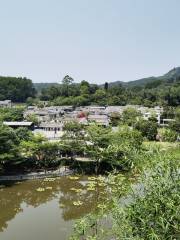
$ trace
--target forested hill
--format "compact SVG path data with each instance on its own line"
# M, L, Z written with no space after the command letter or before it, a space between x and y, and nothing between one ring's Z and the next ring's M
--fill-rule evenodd
M34 83L34 86L37 91L40 92L43 90L41 89L45 89L53 86L57 86L59 84L57 83Z
M25 78L5 77L0 77L0 100L10 99L14 102L25 102L31 98L36 97L35 101L41 100L50 102L50 104L59 105L68 105L79 106L95 104L102 105L122 105L131 104L149 106L161 105L176 106L180 106L180 66L159 77L151 77L129 82L123 82L105 83L101 85L92 84L84 80L77 84L71 76L65 76L60 84L56 83L39 83L33 84L31 80Z
M136 87L134 86L143 87L147 85L145 84L148 84L155 83L160 85L160 83L162 84L175 83L176 81L180 81L180 67L178 67L171 70L167 73L161 76L157 77L152 76L150 77L140 79L132 81L126 82L120 81L110 82L109 85L110 87L119 85L120 84L127 87Z
M125 87L134 87L136 86L141 87L145 87L147 84L147 87L151 85L152 82L155 85L166 84L175 83L175 82L180 80L180 67L178 67L171 70L167 73L161 76L157 77L156 77L153 76L149 77L127 82L121 81L119 81L109 82L109 87L113 87L116 86L121 85ZM40 92L44 89L54 86L57 87L58 85L58 83L34 83L34 86L37 91ZM103 88L104 84L105 83L98 85Z

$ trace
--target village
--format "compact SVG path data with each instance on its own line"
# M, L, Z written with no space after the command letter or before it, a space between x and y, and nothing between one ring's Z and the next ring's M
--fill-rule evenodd
M44 107L32 106L27 106L24 111L23 116L25 121L4 121L3 124L13 128L24 127L28 128L30 130L35 134L39 133L46 137L49 140L58 139L62 138L64 126L67 122L75 121L83 125L89 125L93 123L106 127L112 124L111 123L112 116L121 116L124 110L129 109L134 109L140 112L145 120L147 120L151 117L155 117L159 126L167 126L169 122L173 121L173 119L166 119L162 118L163 108L158 106L151 108L146 107L137 105L115 106L84 106L80 107L66 106L46 106L46 103L44 103ZM4 101L0 101L0 108L14 108L13 104L9 99ZM30 116L35 116L38 122L35 124L31 121L26 120Z

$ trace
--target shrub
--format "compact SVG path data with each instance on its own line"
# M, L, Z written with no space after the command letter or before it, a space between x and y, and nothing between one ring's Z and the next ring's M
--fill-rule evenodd
M142 120L138 121L135 125L135 128L141 132L143 137L145 137L149 140L154 140L156 139L157 131L157 123L156 123L153 121Z
M143 194L137 194L135 198L133 195L134 200L124 211L119 209L119 213L115 212L114 213L116 225L116 232L119 238L117 239L144 239L151 240L156 239L163 240L168 239L166 240L180 239L180 176L177 170L173 164L173 159L169 159L172 160L167 164L162 163L158 164L156 168L152 172L149 176L145 176L143 187ZM121 230L126 229L126 233ZM125 235L129 232L129 236Z
M113 144L121 145L119 144L129 145L129 147L134 148L140 148L141 145L143 140L141 132L135 129L132 129L132 128L125 125L124 126L120 126L117 132L116 132L111 135L112 143Z
M173 142L177 140L177 133L173 130L167 128L163 128L159 130L159 134L162 141Z

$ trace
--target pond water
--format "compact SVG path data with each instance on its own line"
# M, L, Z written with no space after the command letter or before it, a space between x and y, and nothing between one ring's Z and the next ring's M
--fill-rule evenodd
M83 176L78 179L73 179L70 177L61 177L51 181L43 180L36 180L20 182L10 182L4 186L0 185L0 240L30 240L34 239L43 240L65 240L71 235L74 221L90 212L94 211L98 203L103 201L106 197L102 187L97 188L95 190L88 190L89 181L87 176Z

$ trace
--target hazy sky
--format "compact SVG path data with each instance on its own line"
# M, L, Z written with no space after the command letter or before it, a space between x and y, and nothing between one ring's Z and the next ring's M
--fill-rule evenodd
M56 82L61 81L65 74L69 74L78 82L84 79L96 83L102 83L106 81L114 81L118 80L125 81L133 80L144 77L163 74L175 66L180 66L180 0L0 0L0 75L11 76L25 76L31 79L35 82Z

